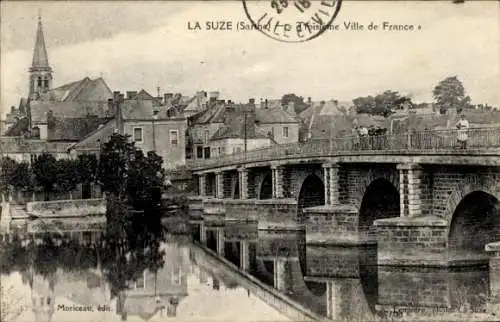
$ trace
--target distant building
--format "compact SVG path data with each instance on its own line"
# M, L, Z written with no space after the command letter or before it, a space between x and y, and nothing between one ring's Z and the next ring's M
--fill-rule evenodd
M309 108L301 112L298 116L301 122L301 131L300 140L305 141L310 139L329 138L342 137L340 136L350 135L354 120L357 116L353 112L354 104L349 101L344 102L333 100L328 101L314 102L311 103ZM363 117L359 117L362 123L367 121Z
M190 154L193 159L207 159L218 156L242 152L246 149L247 151L279 144L298 142L299 123L293 113L289 113L281 107L269 109L256 107L254 99L250 99L248 104L236 104L230 101L213 101L206 110L189 118L189 137L191 150Z

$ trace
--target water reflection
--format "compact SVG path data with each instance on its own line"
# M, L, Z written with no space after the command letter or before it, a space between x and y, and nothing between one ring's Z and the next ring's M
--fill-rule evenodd
M207 246L233 264L315 313L333 320L376 320L401 317L405 314L430 315L457 313L485 312L488 298L488 267L473 267L466 269L447 269L408 267L404 268L377 266L377 247L323 247L306 245L304 234L296 232L282 232L258 231L257 226L241 223L228 223L224 226L205 227ZM402 315L394 315L394 309ZM464 320L468 320L469 316L464 315Z
M242 274L249 274L311 313L337 321L370 320L394 318L394 310L419 314L426 310L434 315L438 312L485 312L488 296L488 268L448 269L382 267L376 265L377 256L375 247L355 248L306 246L304 233L259 231L256 224L235 222L197 227L192 236L171 234L161 223L121 239L104 224L86 226L80 223L72 228L70 222L44 223L31 222L15 233L1 239L0 255L2 286L9 284L16 288L2 288L2 321L126 321L203 320L276 321L290 318L288 307L281 307L272 302L269 291L250 287ZM211 255L192 243L191 238L205 243L217 256Z
M28 229L30 225L24 225L24 231L20 230L2 239L0 255L2 286L9 284L12 288L2 288L2 321L141 321L145 320L162 321L168 319L191 320L238 320L242 321L263 320L281 321L287 318L259 299L251 295L247 289L240 287L238 281L208 264L200 252L193 252L190 235L171 235L160 223L136 236L120 239L105 226L85 230L80 224L77 230L63 231L59 229ZM44 228L59 226L45 221ZM220 305L233 302L231 308Z

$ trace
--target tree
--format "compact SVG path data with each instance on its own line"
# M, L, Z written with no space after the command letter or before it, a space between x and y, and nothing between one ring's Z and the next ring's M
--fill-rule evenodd
M58 171L56 163L56 159L51 154L45 153L36 158L32 166L35 179L38 185L42 187L44 192L46 202L50 197L50 193L54 190L54 186L58 179L57 174Z
M359 97L354 99L353 102L356 108L357 113L365 113L373 115L379 115L387 117L393 113L395 109L399 108L402 104L407 103L411 106L413 105L411 102L410 98L401 95L396 91L387 90L385 92L378 94L374 97L373 96Z
M84 155L79 155L76 162L76 169L78 180L78 182L82 184L82 198L89 198L91 194L91 183L95 182L97 178L97 174L98 162L96 156L92 154L86 154Z
M293 102L294 104L295 113L298 114L303 111L309 107L307 103L304 102L304 99L301 95L300 97L293 93L289 93L282 96L281 103L283 106L287 106L290 102Z
M0 160L0 170L1 168L0 175L0 193L7 193L11 191L13 178L14 173L17 166L17 162L9 157L5 157Z
M31 191L34 187L34 183L32 170L28 162L19 162L16 166L12 175L10 183L16 190L21 191Z
M99 182L107 194L107 217L111 233L121 236L133 234L144 225L159 219L159 214L156 210L161 198L158 194L165 176L161 167L162 159L153 152L149 152L147 157L129 141L127 135L113 134L109 142L103 145L98 171ZM146 213L149 215L146 221L143 217Z
M433 91L433 96L441 114L445 114L448 109L455 108L459 113L465 108L470 108L470 97L465 95L465 89L461 81L455 76L451 76L453 77L448 77L441 81L436 86Z
M65 159L61 159L56 161L56 179L57 177L56 184L56 190L61 193L70 192L75 189L78 183L79 183L79 179L77 169L77 162L73 160Z

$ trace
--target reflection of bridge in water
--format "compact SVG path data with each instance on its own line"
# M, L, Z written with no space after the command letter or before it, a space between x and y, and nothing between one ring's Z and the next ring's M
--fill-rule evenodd
M237 267L242 274L234 277L239 283L249 275L282 294L282 295L321 317L333 320L370 320L382 318L394 317L394 310L398 314L429 314L434 315L451 313L486 312L487 305L489 276L487 268L481 267L457 269L377 266L377 258L376 247L329 247L306 245L304 233L261 231L257 230L257 223L247 223L229 222L224 225L201 224L201 230L205 237L200 236L208 248L229 263ZM263 299L273 299L270 295Z

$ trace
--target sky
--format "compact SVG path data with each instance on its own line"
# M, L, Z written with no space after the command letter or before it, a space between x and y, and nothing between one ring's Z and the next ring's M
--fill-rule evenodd
M318 100L336 99L344 102L360 96L374 95L388 89L398 91L413 98L415 102L432 101L432 90L439 81L449 76L458 76L474 103L488 103L500 107L500 3L496 1L478 1L454 4L449 1L344 1L334 24L340 24L340 30L331 30L312 40L302 43L283 43L270 38L257 31L226 31L188 30L197 20L202 26L207 21L232 21L234 27L240 21L248 23L241 1L125 2L50 2L1 1L1 39L0 92L2 113L6 112L11 105L18 105L20 97L26 97L28 88L28 69L31 63L38 14L41 13L50 65L54 71L54 87L87 77L104 77L111 89L123 91L145 89L154 94L158 85L162 92L181 92L188 96L199 90L219 90L222 98L245 102L250 98L278 98L288 92ZM343 28L344 22L357 22L366 26L371 22L380 25L385 21L395 24L411 24L422 26L420 31L348 31Z

